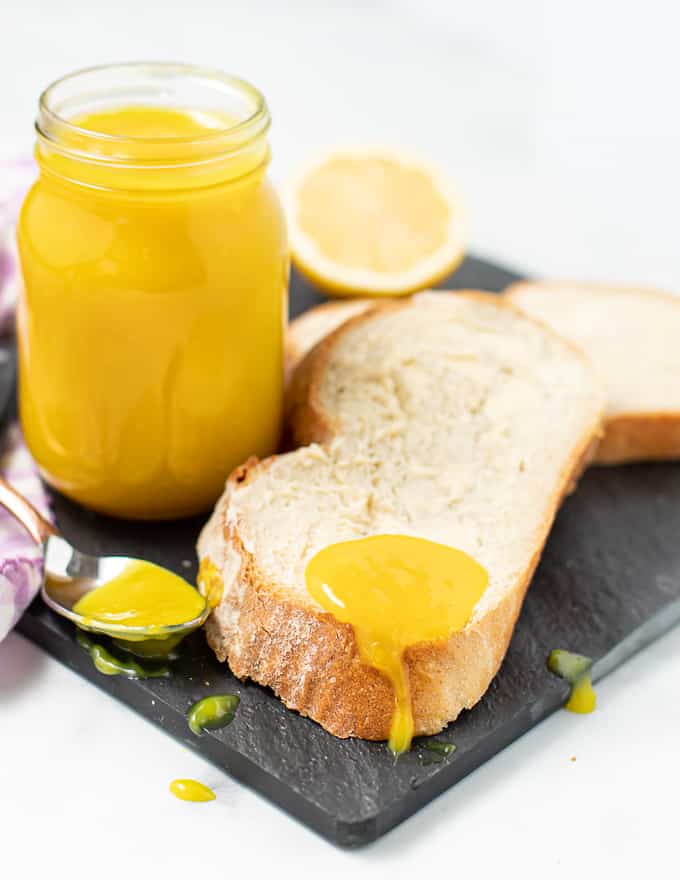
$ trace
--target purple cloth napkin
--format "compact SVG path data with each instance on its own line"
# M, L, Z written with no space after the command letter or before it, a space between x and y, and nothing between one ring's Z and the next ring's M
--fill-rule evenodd
M42 552L13 517L0 507L0 641L9 632L38 591L42 575ZM0 163L0 332L11 332L19 276L14 239L14 226L23 195L35 175L35 166L31 159ZM35 464L25 446L18 425L13 424L1 442L0 473L46 516L51 516L47 497L39 478Z

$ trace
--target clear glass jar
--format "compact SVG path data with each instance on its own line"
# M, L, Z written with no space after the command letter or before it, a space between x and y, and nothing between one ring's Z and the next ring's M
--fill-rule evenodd
M122 517L167 518L204 511L215 501L229 472L251 454L262 456L274 451L280 434L288 258L285 224L277 196L267 179L269 114L263 96L246 82L217 72L175 64L130 64L91 69L72 74L49 87L40 98L36 153L41 175L24 202L17 233L24 285L18 311L21 419L26 440L47 481L66 495L98 511Z

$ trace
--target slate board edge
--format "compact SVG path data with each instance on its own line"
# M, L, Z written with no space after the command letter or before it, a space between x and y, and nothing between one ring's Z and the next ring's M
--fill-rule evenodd
M227 747L209 733L197 738L190 732L185 716L153 693L154 705L145 696L144 681L130 680L123 677L108 678L100 674L89 660L78 667L72 661L71 641L56 630L41 626L39 618L25 614L16 627L17 631L91 684L135 711L170 737L195 751L199 756L209 759L219 770L246 784L257 793L263 794L275 805L281 807L328 839L334 842L334 818L323 813L285 785L239 753ZM167 722L168 716L172 716L175 722L171 731ZM186 735L179 735L177 731L186 729Z

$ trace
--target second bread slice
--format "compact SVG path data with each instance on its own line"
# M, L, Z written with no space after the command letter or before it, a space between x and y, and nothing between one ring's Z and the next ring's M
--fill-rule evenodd
M680 297L642 288L561 282L526 282L513 285L507 292L510 301L530 316L542 321L581 348L591 360L606 389L606 403L604 435L597 451L596 461L607 464L617 464L638 460L680 459Z

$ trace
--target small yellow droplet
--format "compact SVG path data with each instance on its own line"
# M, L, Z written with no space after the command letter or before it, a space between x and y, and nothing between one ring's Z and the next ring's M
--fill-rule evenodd
M195 780L189 779L176 779L171 782L169 788L170 792L177 798L185 801L200 802L207 802L215 799L216 795L209 787Z
M587 674L581 677L574 685L570 696L565 706L566 709L572 712L580 714L585 714L593 712L596 707L596 695L591 682L590 676Z

